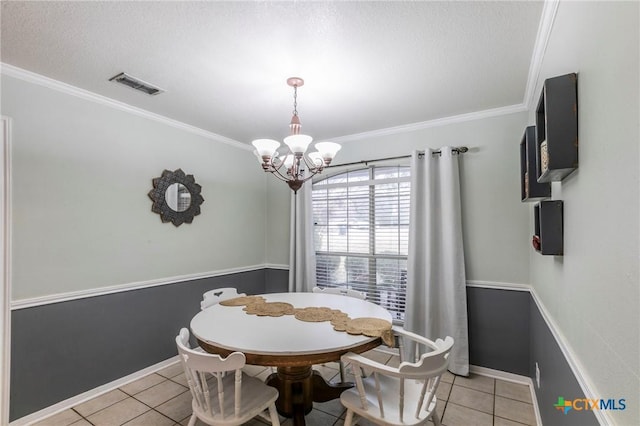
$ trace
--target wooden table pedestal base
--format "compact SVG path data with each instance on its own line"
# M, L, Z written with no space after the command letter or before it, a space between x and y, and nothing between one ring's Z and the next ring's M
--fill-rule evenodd
M279 397L276 402L277 411L283 416L293 418L294 426L305 426L304 416L312 410L314 402L323 402L338 398L343 391L352 387L352 383L331 384L325 381L317 371L312 370L312 366L296 366L292 367L278 367L277 373L270 374L265 383L278 389Z

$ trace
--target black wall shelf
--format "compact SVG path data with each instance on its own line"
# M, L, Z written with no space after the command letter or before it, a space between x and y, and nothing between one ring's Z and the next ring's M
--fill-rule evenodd
M542 201L534 206L534 239L538 236L539 245L539 249L535 250L544 255L554 255L559 256L563 255L563 201L559 200L552 200L548 201Z
M536 122L537 182L545 182L560 181L578 167L578 131L577 74L573 73L547 79L545 81L536 112Z
M537 170L536 161L537 157L536 150L535 126L530 126L525 129L520 145L520 158L521 172L520 176L521 184L521 201L537 201L551 197L551 183L539 183L537 180Z

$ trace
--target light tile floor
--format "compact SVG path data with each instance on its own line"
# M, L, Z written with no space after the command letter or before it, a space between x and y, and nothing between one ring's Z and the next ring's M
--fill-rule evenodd
M172 426L187 425L191 412L191 396L180 364L176 364L69 409L35 424L39 426L81 426L85 425L106 426ZM477 375L466 378L445 373L437 393L438 403L437 410L444 426L510 426L537 425L529 386ZM312 412L306 416L306 425L311 426L343 426L345 411L338 399L324 403L315 403ZM313 367L328 381L340 381L337 362ZM398 357L375 350L364 355L389 365L398 365ZM246 365L246 373L264 380L272 373L270 368ZM254 419L246 425L253 426L265 426L261 420ZM283 426L292 426L292 420L281 418ZM358 424L362 426L370 426L369 421L361 420ZM204 424L198 421L197 426Z

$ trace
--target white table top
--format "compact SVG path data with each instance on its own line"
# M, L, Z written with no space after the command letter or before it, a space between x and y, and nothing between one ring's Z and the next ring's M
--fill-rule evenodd
M374 338L361 335L352 335L334 330L330 322L309 322L298 320L292 315L277 317L250 315L243 311L243 306L233 307L216 304L198 313L191 321L192 334L200 340L218 347L254 354L275 355L303 355L323 353L329 351L347 349L372 341ZM340 310L348 314L350 318L369 317L379 318L392 322L390 313L376 304L350 297L340 295L307 293L276 293L261 295L269 302L288 302L296 308L315 307L327 307Z

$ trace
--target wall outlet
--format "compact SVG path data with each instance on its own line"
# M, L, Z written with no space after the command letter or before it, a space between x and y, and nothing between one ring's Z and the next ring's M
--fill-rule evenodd
M536 381L537 388L540 388L540 371L538 363L536 361L535 365Z

